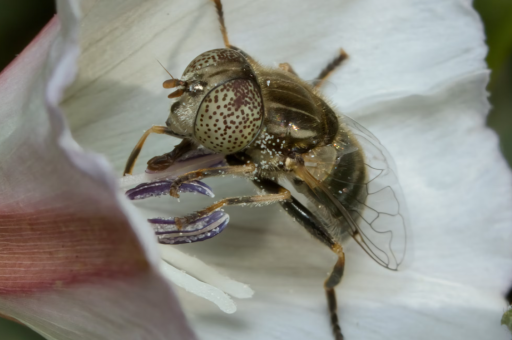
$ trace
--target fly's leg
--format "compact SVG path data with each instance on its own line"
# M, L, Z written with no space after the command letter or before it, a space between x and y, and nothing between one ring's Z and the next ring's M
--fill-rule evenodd
M320 221L303 205L295 198L292 196L288 200L279 202L285 211L307 230L313 236L327 246L338 255L338 260L333 269L330 275L324 283L324 287L326 294L332 329L335 340L343 340L344 338L342 334L337 313L337 305L336 294L334 289L341 281L343 274L345 261L345 257L342 246L338 243L334 241ZM284 188L277 183L273 181L265 179L259 179L259 181L254 183L258 186L270 192L274 192Z
M252 163L248 163L243 165L227 166L202 169L186 173L176 178L172 184L169 191L170 195L176 198L180 198L178 192L181 185L188 182L195 181L210 177L223 176L228 175L246 177L254 176L256 169L255 165ZM281 192L280 197L253 196L229 198L224 199L202 210L193 213L185 217L175 219L176 226L181 229L183 225L191 223L191 222L208 215L221 208L228 205L237 205L255 203L262 203L276 201L282 199L286 199L286 194Z
M339 55L332 60L320 73L317 77L317 82L313 88L317 89L322 86L322 85L327 78L331 75L334 70L342 64L342 62L348 58L348 54L342 49L340 49L339 54Z
M344 338L342 334L337 313L337 301L335 292L334 287L339 284L341 280L343 275L345 262L345 258L343 250L341 245L337 245L337 249L332 249L337 253L339 257L330 275L324 283L324 287L326 294L332 329L335 339L336 340L343 340Z
M326 295L331 325L335 340L343 340L344 338L342 334L337 313L337 303L336 294L334 289L341 281L343 274L345 261L345 257L342 246L334 241L317 219L309 210L292 196L290 201L280 202L287 213L291 216L309 232L313 236L326 245L330 247L332 251L338 255L338 259L330 275L324 283L324 287Z
M174 180L169 191L170 195L176 198L180 198L178 192L181 185L185 183L211 177L230 175L235 176L246 177L250 177L255 175L256 169L255 165L252 163L248 163L244 165L230 166L225 166L213 168L208 168L192 171L179 176Z
M183 139L181 143L175 146L173 150L160 156L156 156L152 158L147 162L148 166L147 168L152 171L162 171L168 168L173 165L176 160L188 152L197 149L197 145L189 139Z
M220 25L220 28L226 48L231 48L231 46L229 42L227 31L224 20L223 9L222 5L221 0L210 0L214 2L218 16Z
M298 76L297 74L289 63L281 63L277 66L281 69L287 72L291 73L296 76Z
M195 212L185 217L174 219L179 229L183 225L187 224L211 214L217 210L227 206L242 205L265 205L288 200L291 198L291 194L286 188L280 188L276 193L261 195L247 196L227 198L223 199L204 209Z
M316 84L314 85L314 89L320 88L327 78L331 75L334 70L342 64L342 62L348 58L348 56L344 50L340 49L339 55L328 64L319 74L316 79ZM297 76L297 74L289 63L280 63L279 68L287 72L289 72Z
M230 44L229 41L224 19L223 7L221 1L222 0L211 0L215 5L215 6L218 16L220 27L220 29L222 34L225 47L236 51L242 54L245 58L249 60L253 61L255 60L251 57L249 55L239 48L235 46Z
M151 133L160 134L165 134L173 136L175 135L171 130L164 126L153 126L145 132L136 145L132 151L127 161L123 174L123 176L127 174L131 174L136 161L145 142L147 138Z
M284 188L280 188L277 191L270 194L236 197L223 199L206 208L181 218L153 218L148 221L157 227L155 227L160 242L174 244L195 242L204 240L213 237L221 232L225 227L229 219L226 214L218 210L226 206L241 205L265 205L290 199L291 195L289 191ZM197 180L216 176L231 175L255 178L256 168L254 164L249 162L242 165L236 165L203 169L190 172L176 178L171 185L170 192L171 196L179 197L178 190L183 189L184 184L193 184L187 182L194 182L196 186L199 185ZM192 190L185 188L185 191L191 191L200 192L205 190ZM183 226L187 226L186 231Z

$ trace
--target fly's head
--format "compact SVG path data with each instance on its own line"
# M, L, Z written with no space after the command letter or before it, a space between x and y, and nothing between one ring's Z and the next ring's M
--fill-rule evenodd
M186 68L181 79L170 79L163 83L164 88L177 88L168 98L178 98L172 105L166 125L177 135L192 139L207 148L217 153L230 154L240 151L250 145L259 132L262 125L264 116L263 99L254 72L245 57L240 53L231 49L216 49L205 52L194 59Z

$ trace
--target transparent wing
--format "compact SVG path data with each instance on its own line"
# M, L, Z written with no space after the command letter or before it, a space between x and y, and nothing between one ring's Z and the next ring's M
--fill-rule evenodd
M394 163L388 152L374 135L365 128L350 118L343 116L342 123L351 133L337 145L336 155L332 160L334 167L328 167L324 164L314 163L317 167L306 166L299 174L305 181L321 202L330 206L332 216L339 216L343 223L330 227L334 236L341 231L347 231L362 248L380 265L391 270L397 270L404 259L406 250L408 221L405 201L397 177ZM318 169L324 169L321 176Z

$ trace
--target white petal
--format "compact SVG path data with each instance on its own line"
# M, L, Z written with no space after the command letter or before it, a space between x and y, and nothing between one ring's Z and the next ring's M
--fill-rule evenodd
M277 62L290 62L303 78L311 80L342 46L349 54L351 59L329 79L338 88L332 102L375 132L395 156L412 215L415 259L404 274L386 272L374 263L357 246L348 246L346 277L338 290L342 327L348 339L359 338L427 339L438 338L463 339L506 339L506 328L498 326L505 302L500 294L510 280L510 200L510 173L498 151L495 138L484 126L484 113L488 109L483 92L486 79L483 75L485 49L481 24L469 1L444 1L364 0L349 2L330 1L319 4L308 1L279 2L261 1L224 1L227 28L233 43L267 65ZM104 1L92 8L84 25L83 44L86 50L81 60L80 79L66 96L66 107L75 136L82 144L106 154L120 172L128 154L144 128L166 121L169 105L159 84L167 77L154 60L155 55L174 73L180 73L192 58L205 50L222 47L216 15L210 3L136 1L119 3ZM329 339L330 333L322 282L335 260L329 251L314 241L275 207L248 210L232 210L230 228L209 242L179 247L196 254L251 285L257 293L253 299L240 301L238 313L227 316L219 313L213 305L186 294L181 294L191 320L204 338L213 339L235 338L254 339L268 338ZM218 196L235 196L251 189L241 181L220 179L213 188ZM150 139L141 159L170 150L171 140L158 136ZM170 201L163 200L155 204L156 209L170 209ZM121 15L116 17L108 10L115 7ZM474 78L460 79L473 74Z
M51 339L167 339L171 336L177 339L195 339L186 322L175 297L168 285L152 267L158 260L154 236L145 222L118 192L116 180L107 161L101 156L85 152L72 140L61 111L58 105L65 87L73 80L76 71L78 16L77 2L58 1L60 24L55 18L43 32L1 76L0 117L1 124L0 145L0 158L2 162L0 176L0 313L8 315L28 325Z
M181 310L167 284L161 279L159 274L147 274L132 278L121 280L97 282L93 284L78 285L53 291L31 294L24 296L5 296L0 299L1 311L21 321L47 338L52 340L71 339L89 340L134 339L195 339L186 326L187 322L182 316Z
M512 213L509 208L512 201L512 180L509 169L499 150L496 134L485 126L485 115L489 107L486 98L485 86L488 76L487 72L481 72L461 79L450 86L439 88L437 92L427 96L412 96L398 101L379 104L354 113L362 123L372 129L394 156L412 217L415 257L415 261L421 261L422 265L417 270L423 274L429 273L437 278L463 284L470 282L473 286L505 293L512 281L512 222ZM480 268L481 273L475 272L476 268ZM437 256L430 256L434 250Z

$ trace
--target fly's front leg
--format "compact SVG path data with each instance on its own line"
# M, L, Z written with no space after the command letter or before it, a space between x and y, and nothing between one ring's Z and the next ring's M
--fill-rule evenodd
M197 149L198 145L192 142L190 139L187 138L182 140L182 142L174 147L174 149L170 152L160 156L156 156L152 158L147 162L148 166L147 168L152 171L162 171L168 168L173 165L176 160L188 152Z
M244 165L234 166L227 166L212 168L207 168L194 171L186 173L178 177L174 180L169 192L172 197L179 198L178 192L181 185L188 182L196 180L200 180L205 178L228 175L246 177L254 176L256 169L255 165L252 163L248 163Z
M136 145L132 151L128 159L124 169L123 176L127 174L131 174L136 161L145 142L147 138L151 133L160 134L164 134L177 137L182 137L177 135L167 127L163 126L153 126L145 132Z

